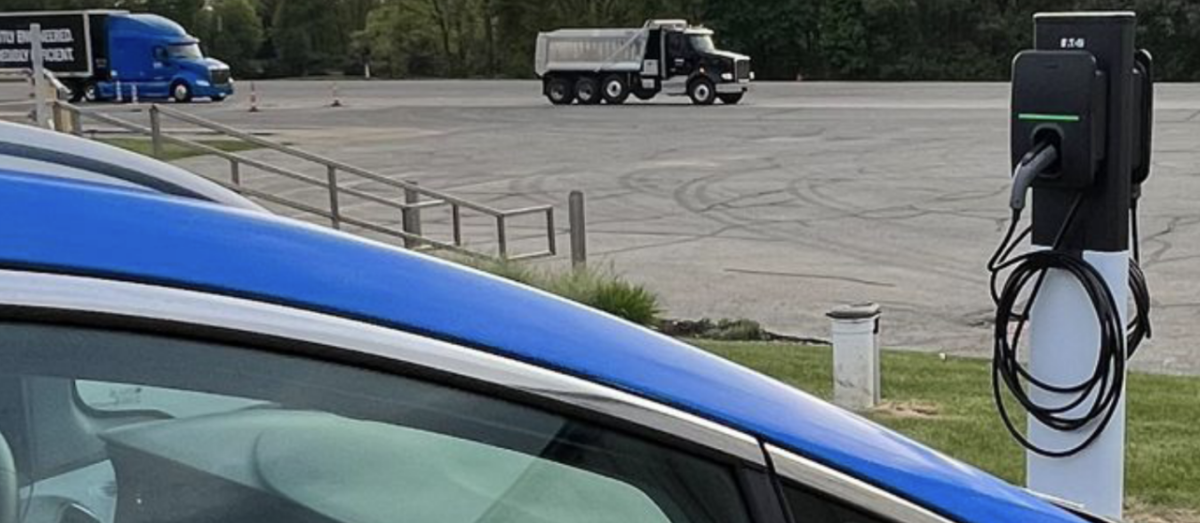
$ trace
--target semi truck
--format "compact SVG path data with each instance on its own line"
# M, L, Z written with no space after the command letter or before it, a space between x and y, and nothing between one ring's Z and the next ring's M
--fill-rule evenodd
M135 96L147 99L171 99L178 102L188 102L197 97L220 101L233 94L233 83L228 65L202 55L198 39L188 34L182 26L166 18L151 14L137 14L119 10L86 10L0 13L0 68L31 68L31 24L39 24L43 66L54 73L70 90L72 101L130 100Z
M754 77L749 56L715 49L712 30L691 25L685 20L649 20L641 28L623 29L562 29L538 34L535 56L535 72L543 83L543 94L555 105L566 105L575 102L586 105L602 103L621 104L631 95L647 101L659 94L686 95L697 105L709 105L718 100L729 105L740 102Z

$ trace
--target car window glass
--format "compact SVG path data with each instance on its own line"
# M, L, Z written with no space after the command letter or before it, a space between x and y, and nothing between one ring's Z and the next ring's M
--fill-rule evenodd
M435 383L275 353L145 335L76 328L0 323L0 390L23 391L0 396L0 431L16 457L25 521L37 521L68 503L94 513L100 522L244 521L390 523L401 513L407 520L446 523L639 523L746 523L749 519L731 466L595 424L500 399L497 393L479 394Z
M785 483L783 491L785 499L792 517L793 523L886 523L888 520L867 513L845 503L801 486L789 483Z
M175 418L195 416L239 409L267 403L251 399L158 387L86 380L74 380L77 396L82 404L93 410L111 413L145 410L159 412Z

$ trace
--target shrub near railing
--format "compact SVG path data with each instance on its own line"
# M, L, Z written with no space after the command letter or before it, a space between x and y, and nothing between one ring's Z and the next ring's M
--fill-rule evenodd
M562 270L536 268L524 263L500 260L467 258L453 258L453 261L511 280L544 290L551 293L608 313L640 325L653 327L658 324L661 311L658 296L643 285L630 282L615 272L611 267Z

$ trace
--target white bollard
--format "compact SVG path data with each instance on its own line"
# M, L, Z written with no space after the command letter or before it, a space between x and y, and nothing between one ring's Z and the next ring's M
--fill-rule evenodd
M136 83L131 83L131 101L134 105L139 103L138 94L138 88Z
M834 395L832 400L836 405L852 410L861 410L876 407L880 401L880 361L879 330L880 307L873 302L839 307L826 314L832 321Z

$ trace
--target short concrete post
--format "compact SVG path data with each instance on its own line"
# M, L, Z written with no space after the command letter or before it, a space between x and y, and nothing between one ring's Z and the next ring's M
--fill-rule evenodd
M834 394L833 400L836 405L853 410L861 410L875 407L880 401L880 364L879 329L880 307L873 302L839 307L826 314L832 321Z

